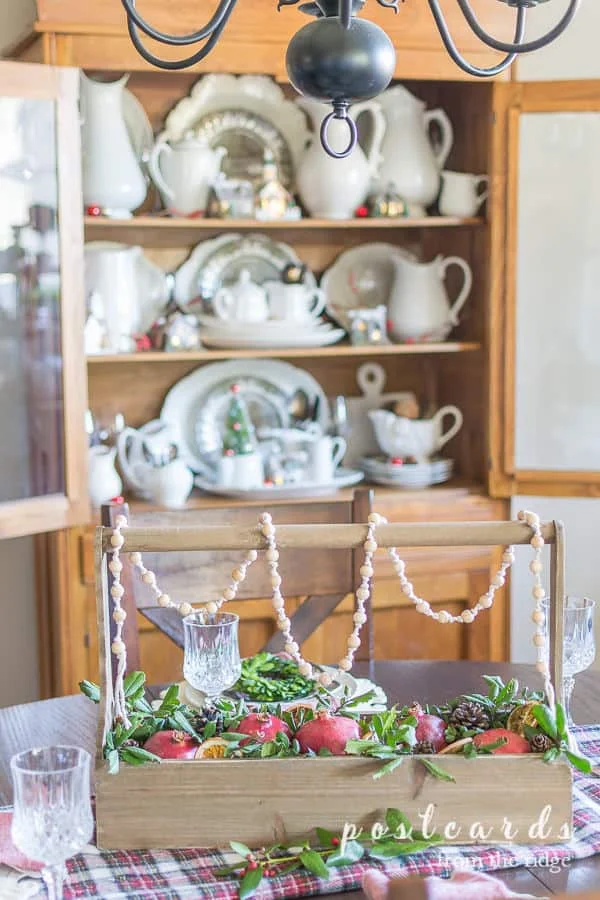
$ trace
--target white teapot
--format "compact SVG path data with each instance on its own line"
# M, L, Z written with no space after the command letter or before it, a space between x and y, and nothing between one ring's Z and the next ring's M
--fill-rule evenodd
M462 428L463 418L461 411L455 406L443 406L431 419L410 419L385 410L375 410L368 413L376 434L377 441L383 453L392 458L414 457L418 463L427 462L430 457L441 449ZM446 432L442 431L443 419L447 416L453 416L454 422Z
M205 214L211 185L220 170L222 160L227 150L221 146L213 150L204 142L192 136L187 136L172 145L165 140L159 139L154 146L149 161L149 172L159 190L165 207L173 213L182 215Z
M126 427L119 434L117 442L117 452L119 465L127 486L143 499L151 499L154 492L153 486L155 467L151 459L164 457L169 454L173 446L177 447L177 434L175 428L160 420L153 420L138 429Z
M238 322L260 322L269 318L269 306L265 290L253 281L249 270L242 268L237 281L233 285L219 289L213 299L213 306L216 316L225 320L234 320Z
M445 257L439 255L430 263L421 263L408 257L398 257L394 260L395 278L388 302L389 333L395 341L435 342L445 340L454 326L458 324L458 316L470 293L472 285L472 272L467 262L458 256ZM457 297L450 305L444 283L447 271L452 265L461 268L463 275L463 283Z

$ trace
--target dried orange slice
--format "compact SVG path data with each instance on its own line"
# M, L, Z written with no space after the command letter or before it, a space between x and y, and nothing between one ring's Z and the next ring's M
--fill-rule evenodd
M538 724L533 711L536 707L540 705L537 701L532 701L516 707L509 716L507 722L507 726L509 730L524 737L525 727L536 727Z
M204 741L199 745L194 758L197 759L219 759L225 757L225 751L228 745L227 741L219 737L213 737Z

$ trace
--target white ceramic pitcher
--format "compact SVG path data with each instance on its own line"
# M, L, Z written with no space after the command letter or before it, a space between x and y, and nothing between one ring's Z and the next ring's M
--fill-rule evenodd
M90 447L88 453L88 482L90 499L93 506L98 507L121 494L122 488L122 482L115 468L116 448L101 444Z
M153 485L155 468L148 457L160 457L166 455L173 444L177 445L177 436L176 429L167 423L155 419L136 429L128 426L121 430L118 437L117 444L118 462L128 487L141 497L149 500L153 494Z
M296 181L301 200L312 217L330 219L351 219L357 207L365 201L373 178L377 175L380 162L380 152L385 133L385 118L377 101L367 101L350 107L349 114L354 120L363 112L369 112L373 121L371 142L366 154L358 144L348 157L341 159L332 158L322 147L319 136L322 120L332 111L329 106L308 98L300 98L296 102L307 114L313 123L313 136L300 162L296 175ZM348 144L348 125L342 120L333 119L329 124L328 139L334 150L340 151Z
M149 162L149 170L152 178L159 190L165 207L173 213L182 215L205 214L209 194L212 183L220 170L222 160L227 151L223 146L212 150L206 143L190 135L172 144L160 139L156 143L152 151Z
M129 76L125 75L117 81L101 82L90 79L81 71L82 160L83 198L85 206L100 206L106 215L118 218L129 218L133 211L143 203L147 192L147 184L130 140L123 114L123 92Z
M454 326L458 324L458 316L471 291L472 283L472 272L467 262L458 256L444 257L439 255L430 263L421 263L409 258L397 257L394 261L396 275L388 302L389 335L396 341L433 342L445 340ZM450 305L444 282L447 270L453 266L460 268L463 274L463 284L454 302Z
M396 85L377 97L386 119L386 129L382 147L383 160L379 174L379 181L382 186L392 184L401 197L409 204L409 211L412 216L424 216L426 208L436 199L439 189L441 171L447 159L453 144L453 130L449 118L442 109L426 110L425 105L401 85ZM437 149L432 144L430 130L432 123L437 123L441 133L441 142Z

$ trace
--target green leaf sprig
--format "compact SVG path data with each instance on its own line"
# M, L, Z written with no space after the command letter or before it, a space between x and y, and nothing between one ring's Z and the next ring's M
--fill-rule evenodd
M585 774L593 774L593 765L589 759L571 750L565 712L561 704L556 703L555 713L545 704L539 704L533 708L533 714L541 732L547 735L554 742L554 746L545 752L543 757L545 761L551 763L562 757L566 758L572 766Z
M342 835L320 827L306 839L287 844L280 843L254 850L237 841L230 841L230 848L241 857L240 861L216 870L214 874L219 877L236 877L239 882L239 898L251 897L265 878L280 876L302 868L323 879L328 879L335 868L351 865L366 857L375 860L388 860L423 851L440 843L443 837L437 834L427 836L412 827L406 816L398 809L386 809L385 826L380 836L376 837L369 833L347 841L342 847Z

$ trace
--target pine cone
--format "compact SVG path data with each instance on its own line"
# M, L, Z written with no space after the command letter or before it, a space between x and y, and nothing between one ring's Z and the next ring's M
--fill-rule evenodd
M555 746L555 742L547 735L543 733L539 733L531 737L529 741L530 748L533 753L544 753L551 749Z
M456 727L462 727L470 730L475 729L485 730L489 728L491 724L490 716L488 712L481 704L471 701L466 700L459 703L452 712L449 717L449 725Z
M431 741L423 740L415 744L412 749L412 753L416 755L421 754L432 755L436 753L434 746Z
M224 717L221 711L211 708L206 708L201 712L192 718L190 723L196 732L200 734L207 724L214 723L216 728L215 735L220 735L225 729Z

